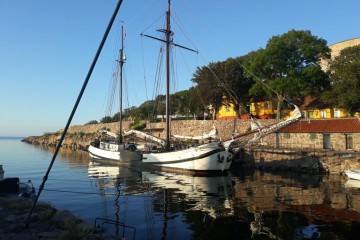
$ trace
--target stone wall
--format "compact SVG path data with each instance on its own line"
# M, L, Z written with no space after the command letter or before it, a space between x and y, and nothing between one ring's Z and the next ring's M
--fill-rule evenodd
M267 146L278 147L292 149L317 150L324 150L323 140L324 142L324 134L320 133L316 133L312 134L308 133L293 133L287 134L282 133L275 135L274 133L262 141L266 141ZM330 145L329 150L334 151L347 151L346 141L346 134L342 133L329 133L330 139ZM352 150L360 151L360 133L352 133L353 144Z
M171 128L172 134L179 135L197 136L202 134L207 133L212 130L214 125L218 130L219 134L222 139L226 139L231 138L233 133L239 133L246 132L250 127L251 120L245 119L238 119L234 120L221 120L217 121L207 120L171 120ZM76 125L69 127L68 132L71 133L79 132L88 133L95 133L104 128L110 129L111 132L117 132L119 128L119 123L108 123L106 124L98 124L80 125ZM151 123L147 122L146 129L165 129L165 122ZM264 126L273 124L279 122L279 120L271 119L259 119L258 122ZM130 130L130 126L131 122L124 121L123 124L123 130L126 131ZM62 132L63 128L59 131ZM166 135L163 132L162 135Z
M171 128L172 134L178 135L197 136L207 133L212 130L214 125L217 128L220 138L224 140L230 139L234 133L239 133L246 132L250 127L251 120L245 120L238 119L234 120L223 120L219 121L205 120L171 120ZM89 145L91 141L100 137L99 131L105 128L112 132L117 132L119 128L119 123L111 123L103 124L99 124L79 125L70 126L62 145L65 147L78 148L85 148ZM51 133L47 133L42 136L30 136L22 140L27 143L54 146L58 143L64 129L60 129L59 131ZM156 136L163 138L165 138L165 122L151 123L147 122L145 130L156 129ZM264 126L276 123L279 120L271 119L263 119L258 121ZM131 129L131 122L124 121L122 126L124 131L127 131Z
M245 133L250 129L251 120L235 119L237 120L221 120L217 121L207 120L171 120L171 130L173 135L199 136L212 130L214 126L218 131L219 137L223 140L227 140L237 133ZM265 137L252 146L260 145L275 148L301 149L304 150L323 150L323 134L318 133L314 134L304 133L293 133L287 134L282 133L278 134L271 134ZM99 124L79 125L71 126L68 130L68 134L64 142L65 145L80 145L84 148L91 141L100 137L99 131L104 128L108 129L112 132L117 132L119 128L119 123L109 123L107 124ZM45 134L39 137L27 137L28 142L36 142L46 144L55 145L59 139L63 130L62 129L57 132L49 134ZM330 133L331 150L336 151L346 151L346 135L341 133ZM163 138L165 137L165 122L147 123L145 130L156 129L156 136ZM360 133L353 133L353 150L360 151ZM272 119L262 119L257 121L263 126L271 125L278 122L278 120ZM123 122L123 130L127 131L131 129L131 122Z
M235 162L244 165L242 166L264 169L280 169L302 171L306 172L327 173L340 173L348 169L360 169L360 152L344 152L300 150L279 149L269 148L248 148L239 155L235 161Z
M247 132L250 128L251 120L247 119L237 119L235 120L219 120L215 121L209 120L187 120L171 121L172 134L177 135L198 136L204 134L202 133L207 133L213 129L213 125L218 131L219 137L223 140L227 140L232 138L233 134L242 133ZM278 122L278 120L272 119L263 119L258 121L261 125L265 126L273 124Z
M250 145L236 157L235 161L246 166L258 168L296 169L296 171L303 170L307 172L311 171L340 172L346 169L360 169L360 154L358 153L360 149L360 133L354 133L354 148L355 151L341 151L323 150L322 134L317 134L317 138L313 139L306 133L302 134L290 134L290 138L286 138L284 134L270 134L257 143ZM224 120L218 121L204 120L180 120L171 122L172 133L178 135L196 136L204 133L208 133L214 126L218 129L220 137L224 140L230 139L233 133L245 133L250 127L251 120L238 120ZM62 146L64 147L85 149L93 139L100 137L99 130L106 128L113 132L117 132L118 126L117 122L108 124L98 124L71 126L63 142ZM30 136L23 140L23 141L33 144L39 144L49 146L56 146L61 136L62 130L58 132L41 136ZM344 134L333 133L331 136L331 143L334 149L343 149L345 142ZM145 129L157 129L161 137L165 137L165 122L158 123L148 123ZM270 119L258 120L264 126L276 123L278 120ZM126 131L130 129L130 122L125 122L122 127Z

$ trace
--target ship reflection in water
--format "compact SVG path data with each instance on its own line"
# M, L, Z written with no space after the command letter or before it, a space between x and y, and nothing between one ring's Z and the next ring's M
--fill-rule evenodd
M240 170L233 170L226 176L203 177L164 172L153 172L105 163L90 162L88 172L90 178L95 184L103 199L102 206L103 214L98 217L122 224L107 228L107 233L119 236L125 236L129 239L268 239L350 239L352 235L360 233L360 189L349 185L348 187L340 176L320 178L314 175L296 174L265 173L257 171L247 172Z

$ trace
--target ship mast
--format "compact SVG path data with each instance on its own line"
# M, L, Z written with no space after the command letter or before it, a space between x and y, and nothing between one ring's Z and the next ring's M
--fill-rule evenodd
M123 44L124 35L123 24L121 27L121 36L122 34L121 41L121 46L119 60L116 60L119 62L120 72L119 91L119 138L118 140L120 145L123 141L122 130L122 90L122 78L123 72L122 74L123 65L125 62L125 58L123 52L124 45Z
M165 33L166 37L166 133L165 146L166 150L170 150L170 43L171 39L170 39L173 34L171 31L170 18L170 0L168 0L168 10L166 13L166 29Z
M171 4L171 0L168 0L168 8L166 14L166 29L162 29L156 30L165 34L165 40L161 39L151 36L144 34L140 35L144 36L163 42L165 42L166 46L166 126L165 131L166 129L165 149L168 150L170 149L170 113L171 115L170 108L170 49L171 45L178 47L198 53L198 51L179 45L174 43L172 37L174 34L171 30L171 25L170 21L171 13L170 15Z

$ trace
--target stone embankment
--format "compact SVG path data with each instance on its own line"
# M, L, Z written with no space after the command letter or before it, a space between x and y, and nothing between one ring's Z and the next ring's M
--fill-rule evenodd
M310 172L319 172L340 173L347 169L360 169L360 153L355 151L339 152L320 149L315 149L311 150L302 148L301 144L290 149L280 148L275 147L276 139L272 133L261 140L261 145L257 143L248 146L236 156L235 161L245 166L258 168L283 169ZM218 131L219 137L223 140L230 139L234 133L244 133L250 129L251 120L224 120L220 121L202 120L172 120L171 127L172 134L177 135L198 136L209 132L215 127ZM99 130L106 129L112 132L117 132L119 128L118 123L109 123L107 124L96 124L72 126L69 128L66 136L61 146L73 149L86 149L90 142L100 137ZM29 136L22 141L33 144L47 146L57 146L63 130L53 133L46 133L42 136ZM165 138L165 122L147 123L145 130L158 137ZM261 125L265 126L273 124L278 120L270 119L259 120ZM131 129L131 122L123 122L123 130L127 131Z
M322 174L323 173L341 174L348 169L360 169L360 153L355 151L344 152L324 150L315 150L311 151L299 149L287 149L263 147L256 147L252 148L248 148L239 155L238 160L242 165L253 168L279 170L316 173Z
M245 132L250 128L251 120L225 120L221 121L203 120L173 120L171 123L171 132L175 135L198 136L211 131L215 127L218 131L220 139L230 139L233 134ZM91 141L100 137L99 130L106 129L112 132L118 132L119 127L119 123L109 123L105 124L99 124L77 125L69 127L61 147L75 148L73 149L85 149ZM46 133L41 136L29 136L22 141L37 145L56 146L59 141L63 131L63 129L53 133ZM146 125L145 131L152 131L154 135L164 138L165 136L165 122L153 123L148 122ZM269 125L277 122L279 120L269 119L259 120L263 126ZM122 127L124 131L131 130L131 122L124 121Z

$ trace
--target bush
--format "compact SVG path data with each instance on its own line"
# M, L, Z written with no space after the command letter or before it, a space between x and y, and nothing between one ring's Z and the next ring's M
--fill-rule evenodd
M132 127L132 129L137 130L141 130L145 128L146 126L146 122L141 122L137 123L129 127Z
M94 120L92 120L84 124L87 125L94 124L98 124L98 121Z

